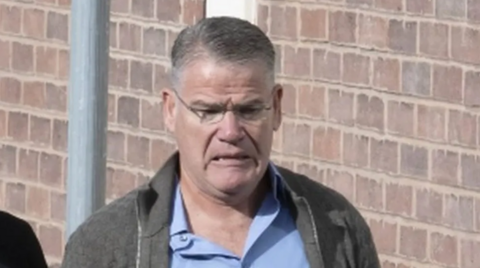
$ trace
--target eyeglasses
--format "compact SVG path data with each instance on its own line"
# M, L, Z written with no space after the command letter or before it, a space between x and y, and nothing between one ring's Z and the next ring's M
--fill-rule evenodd
M180 102L191 112L195 115L200 119L200 123L205 124L214 124L222 121L227 111L231 111L236 117L238 119L250 124L260 122L268 116L268 111L272 109L272 105L268 106L263 103L255 103L239 105L232 105L232 108L227 108L226 105L220 104L202 104L203 108L196 108L189 105L179 96L177 91L174 90L175 94ZM273 97L273 93L270 100L270 102Z

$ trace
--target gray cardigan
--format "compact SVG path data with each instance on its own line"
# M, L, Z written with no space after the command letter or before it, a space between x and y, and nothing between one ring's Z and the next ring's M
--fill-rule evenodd
M169 227L174 182L179 163L178 153L174 153L148 184L142 186L100 209L82 224L72 235L67 244L62 268L101 268L112 267L132 268L169 267ZM380 264L370 229L356 208L337 192L314 181L300 174L278 167L278 169L284 180L288 195L288 205L304 243L310 267L315 268L380 268Z

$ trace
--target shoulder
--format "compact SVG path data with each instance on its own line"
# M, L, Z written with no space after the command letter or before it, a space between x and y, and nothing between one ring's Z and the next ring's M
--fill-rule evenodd
M366 222L358 210L347 198L337 191L317 181L302 174L281 167L277 167L282 176L293 192L298 195L304 197L311 206L314 214L321 214L328 217L334 224L345 227L366 229Z
M137 239L136 200L140 188L137 188L124 196L104 206L94 213L73 232L69 238L66 247L62 267L106 267L114 263L121 265L128 263L132 259L131 255L135 254Z

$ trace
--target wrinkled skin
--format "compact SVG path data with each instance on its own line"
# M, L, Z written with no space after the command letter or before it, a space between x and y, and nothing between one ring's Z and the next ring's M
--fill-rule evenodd
M191 106L199 100L209 103L221 103L229 107L233 104L241 104L254 99L260 100L267 105L272 106L263 120L250 124L239 119L231 112L227 112L222 120L216 124L208 125L202 124L197 116L190 111L176 98L175 93L170 89L163 90L164 112L164 119L168 130L172 132L176 140L180 154L181 172L181 183L186 183L195 188L197 193L216 201L227 203L244 202L254 191L264 175L269 161L274 131L279 128L281 121L281 102L283 91L280 85L274 85L268 75L264 65L254 62L242 65L231 63L224 63L206 59L199 59L186 67L182 73L178 93L185 103ZM215 158L225 154L248 154L248 159L239 161L230 159L219 161Z

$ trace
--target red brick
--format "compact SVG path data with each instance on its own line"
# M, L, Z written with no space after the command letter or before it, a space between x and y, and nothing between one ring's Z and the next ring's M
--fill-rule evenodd
M8 124L8 136L12 138L16 141L24 141L28 140L29 126L29 119L28 114L19 112L11 112L9 113Z
M412 216L413 200L413 191L411 186L387 183L385 184L386 206L386 211L397 215L406 216Z
M442 216L444 203L442 194L435 192L431 190L423 189L417 189L416 192L416 216L419 220L431 223L440 223L442 220Z
M461 158L461 174L462 184L467 187L480 189L480 181L478 178L478 174L480 174L480 159L478 156L468 155L462 155Z
M156 0L144 0L142 1L131 1L132 9L132 14L148 18L150 18L154 16L154 1Z
M67 79L69 76L70 64L69 66L70 60L69 51L67 50L59 50L58 59L58 77L63 79Z
M416 54L417 34L418 23L409 21L403 21L392 19L389 23L389 28L388 34L389 42L388 47L393 50L404 53L409 54Z
M63 152L67 152L68 140L68 122L66 121L55 119L53 122L53 127L52 138L53 142L52 146L55 150Z
M465 74L465 87L465 91L464 95L465 105L473 107L480 107L480 72L472 71L467 71Z
M476 230L479 231L480 231L480 199L476 199L475 206L476 210L475 212L476 218L475 216L476 220L475 218L476 224Z
M163 66L159 65L155 65L154 78L154 92L159 95L162 90L168 88L172 88L167 68Z
M423 179L427 179L428 175L429 161L429 153L427 149L421 147L411 146L413 145L401 144L401 157L400 170L401 174L414 177Z
M44 38L45 36L45 13L43 10L35 9L24 9L23 16L23 32L26 36L38 38Z
M46 84L45 93L45 98L46 108L52 110L63 112L66 112L67 108L67 88L64 86L60 86L49 83Z
M395 142L387 140L383 140L371 139L370 144L370 165L374 170L383 171L389 173L398 173L398 144Z
M53 48L45 47L37 47L36 50L35 67L35 71L38 73L44 74L48 74L53 76L57 74L57 62L58 64L57 50Z
M335 52L323 50L324 49L313 49L313 77L317 78L336 81L340 80L341 67L340 54Z
M35 151L31 150L23 149L19 149L18 154L18 171L19 175L23 180L32 181L37 181L39 176L39 153Z
M274 44L275 58L275 69L277 73L283 73L283 57L284 59L283 52L283 46L279 44Z
M151 149L150 162L152 167L156 169L162 165L170 156L174 151L177 147L175 145L160 139L153 139L151 142Z
M115 13L129 13L130 11L130 0L116 0L111 2L111 11Z
M285 114L289 115L293 115L297 114L297 101L298 89L293 85L288 83L283 85L283 89L282 108L282 112Z
M343 54L343 67L342 78L343 82L357 84L366 85L370 84L370 74L369 76L370 70L370 57L358 54L348 53Z
M345 125L353 125L354 121L354 113L353 109L354 105L354 94L340 91L334 89L330 89L328 93L329 104L328 105L329 111L328 113L330 121L338 122Z
M138 99L132 97L126 96L122 96L118 98L118 102L117 115L118 123L123 124L125 124L134 127L138 127L139 125L140 118L139 117L140 107L140 103Z
M356 204L362 207L373 210L378 211L383 211L384 204L383 203L383 185L381 182L365 177L357 175L356 178Z
M478 268L478 264L480 263L480 254L477 253L480 252L480 243L479 241L471 240L462 240L461 243L461 258L460 256L461 262L460 267L465 268Z
M420 31L420 39L419 52L431 56L444 58L448 57L448 46L449 42L448 39L449 29L448 25L444 24L425 22L421 22L419 27Z
M12 69L19 71L27 72L31 72L33 71L34 61L34 55L33 46L16 42L12 42Z
M418 119L418 126L417 133L419 137L432 140L440 141L444 141L446 138L445 128L446 120L446 113L444 109L439 107L435 107L420 105L418 105L417 115Z
M388 109L387 128L389 132L406 136L414 136L414 123L415 112L414 114L415 105L410 103L401 102L393 101L388 101Z
M34 81L34 82L25 81L23 84L23 104L27 106L29 106L37 108L44 108L45 106L45 83L41 82Z
M203 0L184 0L183 5L183 23L187 25L192 25L196 23L200 20L204 18L205 5L205 1Z
M463 72L461 68L451 66L449 67L445 66L435 65L433 69L433 97L444 101L455 102L459 103L462 102L462 90Z
M5 186L5 207L12 212L17 213L25 213L26 209L26 188L24 184L18 183L7 183Z
M434 0L406 0L406 8L407 12L414 13L429 15L427 14L433 14L433 4Z
M0 40L0 58L2 59L0 62L0 70L3 69L4 69L8 70L10 67L10 61L11 55L10 42L2 40Z
M448 140L451 144L463 145L475 148L477 136L477 118L475 115L464 112L453 110L449 110Z
M287 75L295 76L310 77L311 73L311 63L312 53L310 49L306 48L297 47L285 46L284 51L284 58L285 56L284 65L284 73Z
M125 134L121 132L109 131L108 130L107 137L107 155L108 159L121 162L125 161L125 145L126 141Z
M119 45L120 49L125 50L131 51L140 52L142 48L141 45L141 38L142 30L140 26L123 22L119 24Z
M7 112L2 110L0 110L0 138L3 138L7 136Z
M411 62L407 61L402 63L402 91L409 94L421 96L427 96L431 95L431 68L430 64L423 62Z
M373 67L374 71L373 78L373 86L382 89L392 91L400 91L400 62L396 59L381 58L377 58L373 60Z
M141 123L141 127L147 129L159 131L164 130L163 115L163 105L160 101L156 102L146 101L148 100L142 100L141 105L142 114Z
M373 5L374 0L346 0L346 3L349 4L358 5L364 7L369 7Z
M136 61L131 61L130 72L130 88L135 89L144 90L142 91L152 92L153 88L153 67L151 63L148 63Z
M40 165L39 163L40 171L39 173L40 177L40 181L46 185L61 188L63 179L62 174L62 163L63 161L61 156L45 153L41 153L40 158Z
M442 18L465 18L466 14L466 0L436 0L436 13L437 17Z
M31 216L41 218L39 219L44 219L48 220L50 215L49 207L50 207L49 191L45 189L32 186L28 186L27 204L27 208L26 212Z
M107 176L107 197L112 198L117 198L122 196L134 189L135 186L136 176L130 172L122 170L114 170L109 168L108 170L109 176Z
M373 234L374 241L377 249L378 253L383 254L392 254L396 253L397 246L397 228L398 228L396 223L391 223L381 220L371 220L369 225Z
M362 136L349 133L344 133L343 138L343 162L348 165L352 166L361 167L367 167L369 158L368 156L369 142L369 138L366 136Z
M108 122L116 122L116 101L117 103L116 95L112 94L109 94L108 97Z
M335 190L341 194L351 202L355 201L354 200L354 194L355 184L353 175L347 172L340 171L328 170L325 174L325 184Z
M294 124L296 125L288 124L283 125L283 132L284 130L283 136L284 152L289 154L293 154L306 156L310 156L311 148L311 140L312 130L310 126L306 124ZM297 137L293 140L292 137Z
M449 151L445 151L443 150L440 149L432 151L432 180L439 183L443 184L452 185L458 185L458 178L459 162L460 162L458 153Z
M324 170L319 170L315 165L311 165L303 163L299 163L297 166L297 171L301 174L302 174L315 181L319 182L323 182L324 178ZM337 180L333 181L336 182L336 181ZM348 188L351 189L351 187Z
M128 84L129 63L128 60L120 59L110 58L109 63L109 85L112 86L124 88L127 88Z
M432 259L436 262L441 264L448 265L451 267L457 267L458 262L457 261L458 253L457 255L458 249L458 241L454 236L446 235L436 232L430 235L431 246L430 247L430 255Z
M50 201L51 199L50 206L50 210L51 214L50 215L51 219L56 220L54 221L64 222L66 218L65 214L66 210L66 195L63 193L59 193L52 191L50 195Z
M387 46L388 36L388 23L386 19L378 17L367 15L360 14L358 18L358 43L364 46L376 48L384 48Z
M381 9L396 11L402 11L403 9L403 0L375 0L375 7Z
M370 96L363 94L357 95L357 101L356 122L357 126L369 128L379 131L383 132L384 128L385 114L385 109L383 101L378 97L374 96Z
M337 162L340 160L341 136L341 132L337 129L321 127L316 127L313 132L313 144L312 153L315 158L331 161Z
M258 3L257 8L257 25L264 33L268 33L269 29L268 30L269 18L270 18L269 15L270 9L268 5L264 5L260 3Z
M327 11L323 9L310 9L302 8L300 12L300 21L301 19L300 34L301 36L308 39L312 38L315 39L326 39L327 15Z
M6 32L15 33L19 33L21 28L21 16L22 11L21 8L15 6L11 6L1 5L0 8L0 29Z
M427 242L427 232L426 230L414 228L415 227L402 226L400 229L400 246L399 253L404 256L409 258L413 258L419 260L423 260L426 258Z
M166 43L166 34L165 30L160 29L156 29L152 27L144 29L143 34L143 52L146 54L150 54L162 56L166 56L166 50L167 52Z
M133 165L141 167L148 167L149 162L149 158L150 152L149 153L150 142L148 138L143 137L139 137L128 135L127 140L127 162Z
M476 0L467 0L467 16L468 20L475 23L479 23L480 21L480 1Z
M50 145L51 141L51 130L52 128L50 119L46 118L39 117L32 115L30 118L30 140L35 143L39 145Z
M1 77L0 80L0 102L13 103L19 103L21 98L21 82L18 80L14 78L8 77Z
M275 5L271 5L271 13L270 20L271 18L270 30L270 34L275 37L291 38L295 39L297 36L297 9L294 7L282 7Z
M164 21L179 22L180 18L181 10L181 1L179 0L157 0L157 19L160 21Z
M69 38L69 19L68 15L53 12L49 11L47 18L47 25L46 34L47 38L56 40L61 41L68 42Z
M460 229L468 231L474 231L474 201L472 197L458 196L451 194L445 196L445 214L443 222L448 225L456 229Z
M357 17L356 13L351 12L335 11L331 11L329 14L329 40L333 42L346 43L356 43L356 34L355 34L357 26Z
M118 46L118 23L110 21L109 28L109 47L112 48L117 48Z
M325 88L321 87L312 87L308 85L301 85L298 89L298 101L302 104L298 106L298 111L299 115L303 115L315 118L325 118L326 110Z
M454 60L470 63L477 64L480 62L480 50L478 49L478 45L480 42L480 30L471 28L459 27L451 26L451 55Z
M167 30L167 54L169 55L171 54L171 50L175 41L177 38L180 32L174 31L169 30L168 32Z
M63 246L62 231L59 227L43 225L41 225L39 229L39 239L43 249L44 253L47 257L61 258Z
M71 4L72 0L58 0L58 5L62 7L62 6L65 7L71 7Z

